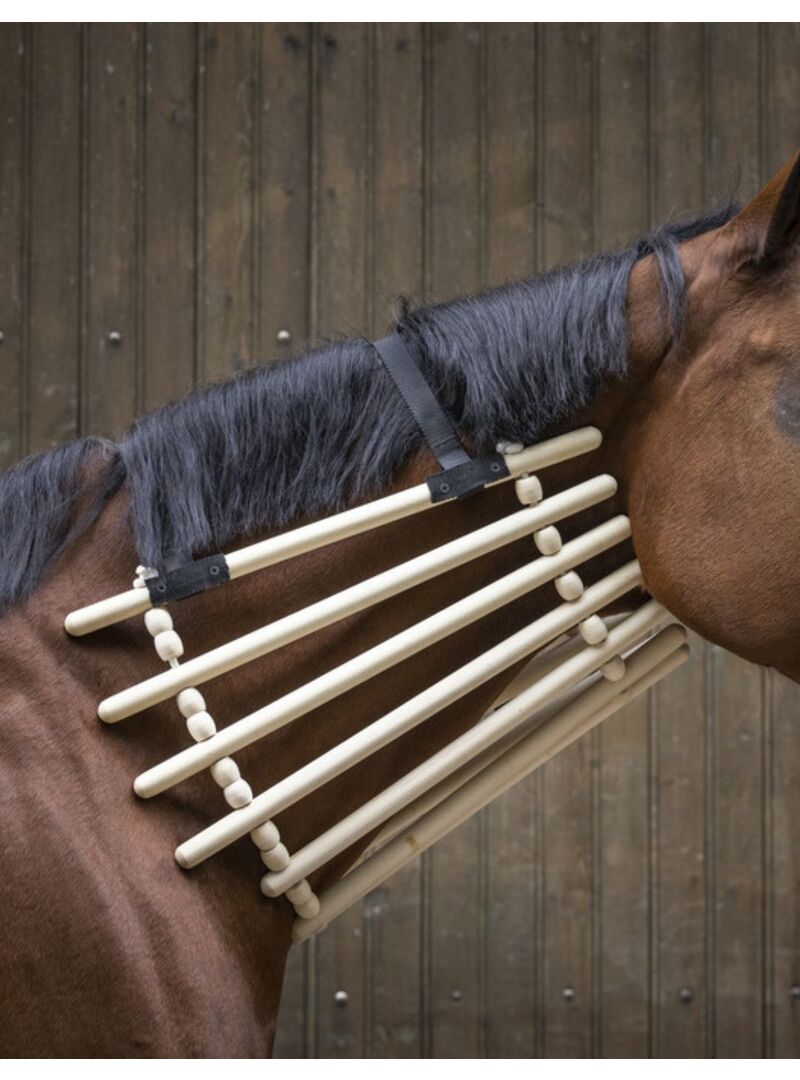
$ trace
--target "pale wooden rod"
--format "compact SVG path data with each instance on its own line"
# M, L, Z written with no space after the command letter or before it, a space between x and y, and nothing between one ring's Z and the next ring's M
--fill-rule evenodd
M682 664L690 653L678 626L671 626L636 652L627 662L629 666L623 681L614 685L602 679L478 773L468 779L464 785L451 791L418 819L389 839L386 844L320 895L320 913L312 919L296 919L293 928L293 938L297 943L310 937L467 819L648 689Z
M176 860L187 869L196 865L354 764L502 671L520 661L558 636L570 627L628 592L642 582L639 564L633 561L587 589L578 600L564 603L424 690L258 796L247 806L225 816L179 846L176 852Z
M486 717L419 766L293 854L287 868L281 872L265 874L261 884L262 891L269 896L280 895L385 821L404 806L505 735L530 715L619 653L632 645L651 629L671 617L657 601L649 601L611 632L602 644L590 646L557 668L515 699Z
M106 722L117 722L165 699L185 688L197 686L412 587L605 500L615 493L617 485L612 476L601 475L486 525L271 623L111 696L100 703L97 714Z
M556 555L538 558L384 641L223 729L205 741L195 743L138 776L133 788L141 797L151 797L206 768L216 761L245 747L446 637L621 542L630 536L630 523L626 516L620 515L569 542Z
M594 672L590 677L561 695L546 708L535 713L523 724L452 775L390 818L373 838L354 865L363 862L396 835L412 825L415 821L530 733L531 729L546 722L602 677L601 672ZM577 635L566 640L562 637L555 648L549 647L534 657L499 695L486 715L503 705L528 688L538 679L568 658L585 648L585 642ZM604 616L607 626L618 625L627 615ZM624 680L608 685L625 686Z
M424 483L294 529L229 553L226 558L230 578L234 579L411 515L446 503L432 503L428 486ZM504 457L510 474L499 479L498 483L574 458L597 448L603 442L600 430L586 426ZM145 587L132 589L73 611L65 619L65 629L71 636L81 636L145 612L153 605Z

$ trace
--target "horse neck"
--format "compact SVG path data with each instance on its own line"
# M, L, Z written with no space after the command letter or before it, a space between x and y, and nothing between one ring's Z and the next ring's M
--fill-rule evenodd
M31 599L0 621L0 649L12 714L4 724L6 791L14 787L16 770L25 775L30 800L14 802L12 832L31 837L30 856L15 863L16 887L37 894L49 908L58 896L65 921L56 925L59 949L73 950L69 992L88 1017L97 1007L97 967L129 956L132 969L115 973L113 988L122 1015L135 1020L97 1034L97 1049L138 1045L163 1053L163 1035L172 1052L203 1053L225 1044L231 1053L265 1053L272 1037L292 912L286 900L268 901L257 890L263 866L253 845L235 844L202 868L186 875L171 862L174 845L227 811L218 789L206 774L147 804L131 796L133 776L186 745L189 738L173 701L109 729L99 725L95 713L98 700L161 669L149 637L138 618L84 639L67 639L62 624L67 611L127 588L136 560L128 529L126 497L119 494L84 538L69 549ZM191 657L509 512L517 506L510 483L425 516L424 529L400 523L279 565L176 605L173 619ZM533 545L526 539L315 634L209 684L203 692L220 728L529 560ZM243 774L257 793L516 630L553 604L541 589L286 727L235 756ZM511 669L279 816L280 832L290 850L297 849L477 721L515 672ZM645 384L662 342L652 330L657 302L652 269L637 266L631 304L632 368L630 379L606 391L591 408L562 427L593 421L606 431L607 445L599 457L563 464L542 477L548 494L604 469L625 474L631 428L625 419L632 392ZM397 480L397 489L420 481L436 467L427 452L420 452ZM48 936L35 905L13 929L20 942ZM351 849L311 879L317 891L340 875L356 854ZM64 901L64 880L75 880L74 863L82 869ZM81 946L86 935L98 944L90 955ZM595 514L581 517L582 530Z

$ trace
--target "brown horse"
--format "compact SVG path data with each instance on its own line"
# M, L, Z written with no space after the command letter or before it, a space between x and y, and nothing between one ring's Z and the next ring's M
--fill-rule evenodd
M7 575L0 635L3 838L0 1050L7 1055L258 1056L271 1051L292 912L286 900L266 900L257 889L261 866L252 844L237 844L188 874L174 865L173 847L221 813L217 791L205 773L148 804L132 795L131 777L185 745L186 735L170 702L116 727L103 729L94 715L98 700L161 669L139 619L75 641L62 630L66 612L127 588L136 563L213 550L421 479L435 469L364 343L354 341L192 396L139 425L119 447L90 443L30 461L0 478L0 580ZM746 208L641 242L627 253L400 319L431 365L428 374L476 448L503 436L530 440L589 422L606 438L591 467L619 478L615 509L629 514L648 590L683 621L711 640L800 681L800 553L796 521L800 489L800 160L798 153ZM425 516L425 530L394 524L181 602L173 614L190 656L490 520L511 506L512 494L499 488ZM529 543L518 543L218 679L208 689L209 710L223 723L233 720L529 559ZM545 604L537 592L236 755L257 792L536 616ZM279 816L289 849L304 843L473 723L497 695L497 682L489 684ZM562 465L543 475L551 491L586 475L586 461ZM314 875L315 889L343 873L353 850ZM259 431L263 406L275 431Z

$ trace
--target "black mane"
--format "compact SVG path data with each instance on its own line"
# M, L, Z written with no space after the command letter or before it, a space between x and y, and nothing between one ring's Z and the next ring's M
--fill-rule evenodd
M90 438L30 458L0 476L0 609L30 593L56 555L84 529L123 484L128 490L136 548L142 564L160 567L169 559L222 548L236 538L331 512L380 492L419 445L420 434L366 340L352 339L325 346L297 359L255 369L228 381L203 388L140 419L119 443ZM499 440L533 442L546 429L591 402L607 379L624 376L627 366L625 303L630 268L643 256L654 252L661 268L664 301L676 333L681 331L684 283L676 245L721 225L735 212L732 207L687 223L672 224L616 253L607 254L524 281L402 315L397 327L417 344L427 376L460 428L480 452L493 448ZM102 490L80 522L73 521L87 459L104 455Z

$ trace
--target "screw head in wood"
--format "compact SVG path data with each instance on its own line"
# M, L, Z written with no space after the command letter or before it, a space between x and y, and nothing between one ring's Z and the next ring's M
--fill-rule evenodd
M348 1004L349 996L346 990L337 990L334 995L334 1001L337 1006L344 1007Z
M122 335L120 331L116 330L112 330L107 333L107 340L108 344L115 346L121 344L122 339Z
M691 1003L693 999L693 992L691 988L687 987L683 987L679 992L679 998L682 1003L687 1004Z
M571 1003L575 1000L576 993L573 987L567 985L562 991L562 997L566 1003Z
M795 1000L800 1000L800 984L794 984L790 989L790 996Z
M287 344L291 339L291 335L289 331L285 329L282 329L277 332L276 339L279 344Z

